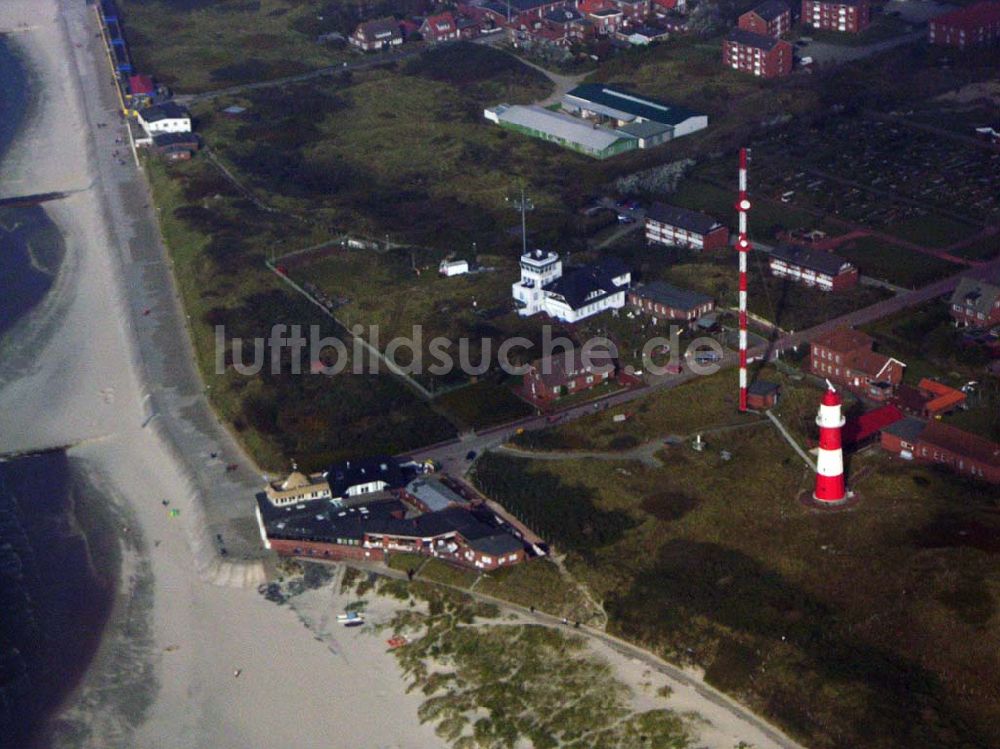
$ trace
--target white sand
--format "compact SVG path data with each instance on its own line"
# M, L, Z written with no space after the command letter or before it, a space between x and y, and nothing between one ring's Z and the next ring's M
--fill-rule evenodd
M420 696L405 694L401 675L382 638L334 626L318 641L292 610L265 601L252 587L261 576L260 562L219 563L212 544L217 527L229 534L243 515L249 516L250 490L243 507L240 483L220 474L218 460L208 460L207 445L220 441L228 452L239 449L203 425L192 425L166 413L144 429L150 409L146 393L162 400L179 394L147 373L185 359L175 350L153 363L147 350L154 334L163 333L174 345L185 336L176 328L156 331L138 312L149 300L137 277L144 263L160 263L159 240L121 239L128 215L151 209L131 164L121 166L111 155L115 136L123 136L110 94L108 69L94 38L96 19L82 0L5 0L0 6L0 31L9 31L37 72L40 107L0 171L0 196L79 189L69 198L46 206L66 238L67 258L47 301L18 328L0 363L0 452L80 442L70 453L129 518L118 607L90 674L62 712L63 726L89 732L72 741L62 732L57 746L234 749L286 746L424 749L443 746L429 726L420 726L415 716ZM774 745L748 725L688 687L676 684L666 707L699 712L712 725L703 732L703 745L727 749L740 739L762 748ZM665 679L603 645L595 646L646 704L665 704L640 687L648 680L657 688ZM183 408L210 423L200 393L180 392ZM182 510L183 518L169 519L163 500ZM205 581L248 584L243 588L218 587ZM141 711L143 690L152 694L152 705ZM109 128L96 129L87 122L109 122ZM240 457L244 476L253 469ZM254 486L252 473L243 480L246 487Z
M143 611L139 598L128 606L142 572L143 555L128 554L115 628L146 620L151 627L151 643L121 640L103 647L87 680L65 707L64 719L75 728L86 727L91 736L62 745L114 749L118 747L249 749L256 747L401 747L420 749L441 746L431 728L417 724L415 696L407 697L393 658L372 638L346 641L342 655L332 656L289 611L263 600L253 588L222 588L203 582L205 549L193 544L185 519L193 515L191 472L199 468L180 464L155 431L143 427L145 382L133 330L144 322L135 317L125 280L135 248L118 244L109 222L109 169L136 169L110 160L111 143L122 132L110 102L106 62L94 57L96 24L92 9L79 0L5 0L0 6L0 30L13 31L11 38L35 69L41 105L3 166L1 195L82 190L46 208L66 238L67 257L55 288L42 307L20 326L0 365L0 452L85 441L71 451L137 520L127 533L145 538L153 590L151 611ZM152 706L141 716L101 700L114 686L112 677L158 686ZM100 100L81 100L80 84L105 87ZM252 583L260 573L259 564L250 563L239 580ZM170 519L160 499L184 510L183 519ZM88 116L110 123L99 131L86 124ZM126 647L134 647L128 661L120 662ZM119 658L117 675L106 665ZM78 79L74 61L82 63Z

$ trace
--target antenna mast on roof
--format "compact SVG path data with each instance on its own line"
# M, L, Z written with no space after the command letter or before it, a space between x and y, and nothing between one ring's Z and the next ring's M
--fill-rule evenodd
M747 397L747 269L750 246L747 230L748 214L751 204L747 196L747 171L748 149L742 147L739 152L739 176L737 209L739 218L739 233L737 243L739 263L739 412L746 412L748 408Z

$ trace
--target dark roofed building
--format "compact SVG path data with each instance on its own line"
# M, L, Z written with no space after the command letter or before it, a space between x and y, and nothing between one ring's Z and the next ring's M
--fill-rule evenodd
M662 203L654 203L647 213L645 225L646 238L648 242L701 250L713 250L728 247L729 233L728 228L712 217L702 213L683 208Z
M587 390L608 381L614 376L616 365L615 361L606 350L588 350L586 357L582 349L577 348L569 352L559 352L533 362L529 367L523 378L523 396L536 403L546 403L565 395Z
M762 411L774 407L778 402L780 395L780 386L778 383L762 380L756 380L749 385L747 403L749 408Z
M409 478L397 459L390 456L376 456L355 460L344 461L331 466L325 475L329 484L331 496L335 498L352 497L370 493L395 490L405 486Z
M668 125L671 129L670 138L676 138L707 127L708 119L706 115L606 84L588 83L577 86L563 97L562 106L577 115L598 121L611 120L619 127L632 123L653 122Z
M546 312L551 316L569 322L574 322L607 309L619 309L624 306L626 293L631 281L631 271L617 257L605 257L595 263L566 270L562 276L544 286Z
M971 327L988 328L1000 323L1000 285L970 278L961 278L950 300L950 314L959 325Z
M365 51L373 51L403 44L403 37L399 23L396 19L388 17L359 24L355 31L348 40L351 44Z
M772 250L769 261L770 270L773 276L788 278L808 286L815 287L825 291L841 291L854 287L858 282L859 276L857 268L849 262L832 253L788 245L779 245Z
M173 102L165 102L142 109L137 112L137 120L147 134L151 136L157 133L188 132L192 130L190 113L183 107Z
M743 30L764 36L779 37L790 29L791 23L791 8L782 0L765 0L764 2L739 17L738 27Z
M723 41L723 64L727 67L763 78L773 78L787 75L791 72L793 61L793 49L789 43L769 34L762 34L740 28L731 31Z
M993 483L1000 483L1000 444L991 441L936 420L925 423L915 418L907 417L886 428L882 433L881 444L884 449L907 460L915 459L921 461L947 465L959 473Z
M715 302L711 297L696 291L682 289L668 283L658 281L639 287L631 289L628 295L629 304L637 311L652 315L654 323L661 321L678 320L694 321L715 309Z
M347 507L331 501L276 507L261 494L257 500L256 515L265 546L281 555L330 559L352 559L381 561L394 552L410 552L438 558L481 569L491 569L520 562L525 558L523 542L486 507L450 507L437 511L416 515L399 499L384 499Z
M189 132L167 132L165 133L158 133L152 136L152 146L159 155L169 160L189 160L200 147L200 140L196 134Z
M1000 0L986 0L944 14L930 20L928 27L928 39L931 44L947 45L963 49L968 46L984 46L996 42L1000 37Z

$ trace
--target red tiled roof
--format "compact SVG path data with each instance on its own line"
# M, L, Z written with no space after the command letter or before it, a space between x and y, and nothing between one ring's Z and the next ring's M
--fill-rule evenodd
M947 411L966 401L966 394L960 391L928 378L923 378L918 385L919 389L925 392L931 396L925 406L928 412L935 413Z
M863 414L858 418L847 421L842 431L842 441L844 446L849 446L861 442L900 420L905 417L900 409L892 405L886 405Z
M937 421L931 421L924 430L920 438L920 442L941 448L984 464L1000 467L1000 444Z
M891 359L881 354L871 351L856 351L850 353L846 359L847 365L853 369L861 372L871 377L876 378L881 377L885 372L885 370Z

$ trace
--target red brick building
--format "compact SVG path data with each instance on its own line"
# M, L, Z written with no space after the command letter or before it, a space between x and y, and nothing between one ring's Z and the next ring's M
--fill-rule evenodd
M756 34L764 36L780 37L791 28L791 8L782 0L767 0L753 9L741 15L738 20L738 28Z
M958 473L992 483L1000 483L1000 444L988 440L935 420L925 424L913 418L906 418L882 431L881 444L886 451L903 458L946 465Z
M968 278L962 278L950 300L950 313L956 324L965 327L989 328L1000 323L1000 286L984 281Z
M732 30L723 41L723 64L727 67L767 79L785 76L791 72L793 61L793 48L789 43L770 35L764 35L748 31L741 28Z
M968 46L985 46L996 42L1000 37L1000 0L987 0L945 14L930 20L928 27L928 39L931 44L946 45L963 49Z
M868 0L803 0L801 20L803 24L811 26L816 29L856 33L864 30L870 23L870 6Z
M837 292L847 290L856 286L859 280L858 268L833 253L787 245L777 245L770 254L769 267L772 275L783 278L788 278L804 285L817 288L821 290Z
M748 386L747 400L747 404L749 408L754 410L763 411L773 407L778 403L780 396L780 384L762 380L756 380Z
M811 345L810 358L810 372L845 387L867 398L875 400L887 400L902 381L905 364L895 359L872 351L874 340L863 332L847 328L838 328L814 340Z
M902 410L922 418L932 418L943 415L963 406L967 397L965 393L928 378L923 378L917 386L901 385L897 388L893 401Z
M728 247L729 233L728 228L712 217L702 213L660 203L654 203L648 211L645 224L646 239L651 244L655 243L709 251Z
M616 369L615 363L605 351L590 351L586 357L582 349L577 348L568 353L560 351L532 363L523 378L523 396L536 403L549 402L561 397L590 389L610 380L614 377Z
M715 310L715 301L705 294L680 288L664 282L655 282L630 289L627 296L628 303L635 311L650 315L655 323L674 320L694 321Z

